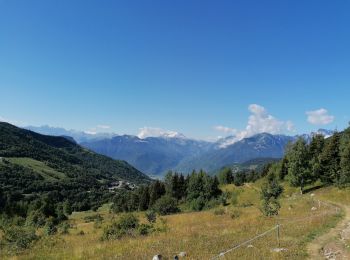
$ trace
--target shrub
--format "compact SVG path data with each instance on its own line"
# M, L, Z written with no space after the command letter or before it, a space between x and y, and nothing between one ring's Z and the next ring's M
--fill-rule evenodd
M120 228L120 229L125 230L135 229L139 225L139 221L137 217L133 214L129 213L130 214L126 214L122 215L117 223Z
M44 231L45 235L54 235L57 231L57 227L56 227L52 218L48 219L44 227Z
M26 219L26 225L32 226L35 227L42 227L44 226L46 222L46 218L44 214L40 211L38 210L34 210L30 212Z
M265 216L273 216L278 215L278 213L281 207L278 201L277 200L272 198L268 201L263 201L261 210Z
M177 204L177 201L173 198L167 195L165 195L156 201L156 202L154 206L154 210L161 215L167 215L179 212L180 211Z
M129 213L121 216L118 221L113 223L109 226L104 229L102 237L102 240L112 240L119 239L123 236L128 235L133 235L135 234L135 230L137 229L139 225L139 221L137 217L133 214Z
M35 233L35 230L31 228L26 227L14 226L8 226L10 227L2 228L3 234L3 239L8 246L13 250L17 252L25 249L29 248L34 241L38 239L38 238Z
M59 230L60 228L60 233L63 234L69 234L69 230L71 227L68 222L64 222L60 225Z
M219 198L219 201L222 206L227 206L228 193L224 192L226 193L221 194Z
M156 213L153 211L149 211L145 213L145 215L149 223L155 223L157 218Z
M167 232L168 230L167 219L161 217L159 218L160 220L160 225L156 227L158 228L155 229L155 231L160 232Z
M148 224L142 224L140 225L139 225L137 229L137 233L140 235L144 235L143 236L147 235L152 232L153 226Z
M117 223L113 223L113 224L107 227L103 230L102 240L113 240L120 239L125 233L118 227Z
M202 197L199 197L195 199L190 202L190 206L192 210L196 211L200 211L204 208L206 204L206 200Z

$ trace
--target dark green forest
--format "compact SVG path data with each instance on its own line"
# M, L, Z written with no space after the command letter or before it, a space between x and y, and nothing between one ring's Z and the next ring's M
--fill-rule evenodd
M19 226L28 226L39 227L47 225L52 227L65 220L72 211L80 211L92 209L96 209L104 203L111 201L114 194L107 189L116 182L122 180L138 185L147 183L151 183L151 179L124 161L118 161L92 152L63 137L55 137L42 135L26 130L21 129L6 123L0 123L0 211L1 221L0 226L7 235L6 230L13 223Z
M291 185L299 188L302 194L308 186L317 184L324 185L335 185L340 188L345 187L350 185L350 128L348 128L342 132L337 132L332 136L328 138L325 138L321 135L314 135L309 144L301 138L287 148L285 157L270 170L275 172L279 179L288 181Z
M179 205L185 205L186 208L197 211L208 208L221 203L221 196L222 192L219 188L219 182L216 176L212 177L203 171L198 172L194 171L189 175L185 176L181 174L170 172L165 176L164 181L156 181L148 185L144 185L135 190L121 193L114 197L113 203L111 208L113 212L126 212L152 210L161 215L167 215L180 211Z
M218 178L221 184L226 184L233 183L236 185L241 185L246 182L253 182L262 177L273 174L281 181L286 181L295 187L300 187L301 194L309 187L316 185L320 186L335 185L340 188L345 187L350 185L350 127L341 132L337 132L330 137L326 138L322 135L314 135L309 143L304 138L300 138L295 142L287 145L285 155L279 162L265 164L260 171L248 170L235 173L229 168L225 168L218 173Z

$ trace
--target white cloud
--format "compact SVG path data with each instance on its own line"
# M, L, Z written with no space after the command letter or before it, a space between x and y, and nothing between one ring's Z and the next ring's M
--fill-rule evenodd
M292 132L295 131L295 127L293 122L289 120L289 121L286 122L286 126L287 130L288 131Z
M139 132L137 136L142 139L149 137L162 137L160 136L167 137L184 137L183 135L175 131L167 130L161 129L163 128L151 127L144 127L139 129Z
M225 147L232 144L245 138L250 137L257 134L262 133L279 134L288 131L294 131L294 124L290 121L281 121L272 116L268 112L264 107L257 104L252 104L247 108L252 114L249 116L246 128L243 130L236 130L235 134L235 138L231 138L221 146ZM225 127L221 128L225 130Z
M223 126L219 125L217 126L215 126L214 129L220 132L222 132L228 134L234 134L238 131L236 129Z
M109 129L112 127L108 125L97 125L97 128L102 129Z
M308 122L314 125L325 125L329 124L333 122L335 117L333 115L329 115L328 110L327 110L323 108L317 110L311 111L307 111L306 113Z

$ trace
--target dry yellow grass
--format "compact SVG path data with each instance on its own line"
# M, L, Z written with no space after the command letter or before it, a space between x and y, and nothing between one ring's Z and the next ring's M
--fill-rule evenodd
M262 216L258 207L260 203L258 188L252 185L238 188L230 184L222 189L238 192L238 203L236 207L232 206L224 207L224 215L215 215L213 210L201 212L185 213L165 217L169 231L160 233L155 233L145 237L125 238L120 240L103 242L99 240L103 230L95 228L93 223L84 223L83 218L92 212L74 213L70 219L71 223L75 224L75 228L70 230L70 235L58 235L40 240L33 248L14 258L19 259L152 259L152 256L159 253L169 259L180 252L185 251L188 255L187 259L209 259L222 252L267 230L276 225L277 219ZM316 211L311 211L311 208L318 205L309 194L301 196L297 195L292 196L293 188L288 188L287 196L282 199L282 207L279 218L281 225L281 247L287 250L279 253L271 252L277 245L276 233L272 232L266 236L228 254L222 259L306 259L305 245L309 240L335 223L337 219L333 211L329 214L317 216L330 210L324 207ZM105 218L104 225L108 224L116 216L110 215L106 207L99 212ZM324 199L329 192L326 188L325 192L319 191L316 196ZM241 215L237 218L231 218L230 213L238 210ZM79 231L84 231L85 235L79 235ZM289 223L293 220L300 220L293 223ZM338 190L333 188L332 193Z

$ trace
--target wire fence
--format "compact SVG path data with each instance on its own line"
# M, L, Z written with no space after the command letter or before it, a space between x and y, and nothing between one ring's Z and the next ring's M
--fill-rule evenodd
M320 209L321 205L332 208L334 210L328 210L324 212L310 216L297 219L276 219L279 223L273 227L270 229L260 234L256 235L256 236L237 245L235 245L231 248L226 250L215 256L211 258L213 260L218 259L225 256L225 255L246 245L248 245L258 239L264 237L273 232L277 230L277 237L278 243L279 245L280 235L280 227L296 223L314 219L320 217L328 215L338 214L340 212L340 208L339 207L327 202L319 200L317 200L318 205L318 209ZM281 224L280 223L281 221L282 222L285 221L285 223Z
M276 226L265 232L260 234L255 237L248 240L242 243L237 245L232 248L227 250L228 251L223 252L216 256L212 258L213 260L222 257L227 254L235 250L256 240L272 232L278 228L278 225L276 225Z

